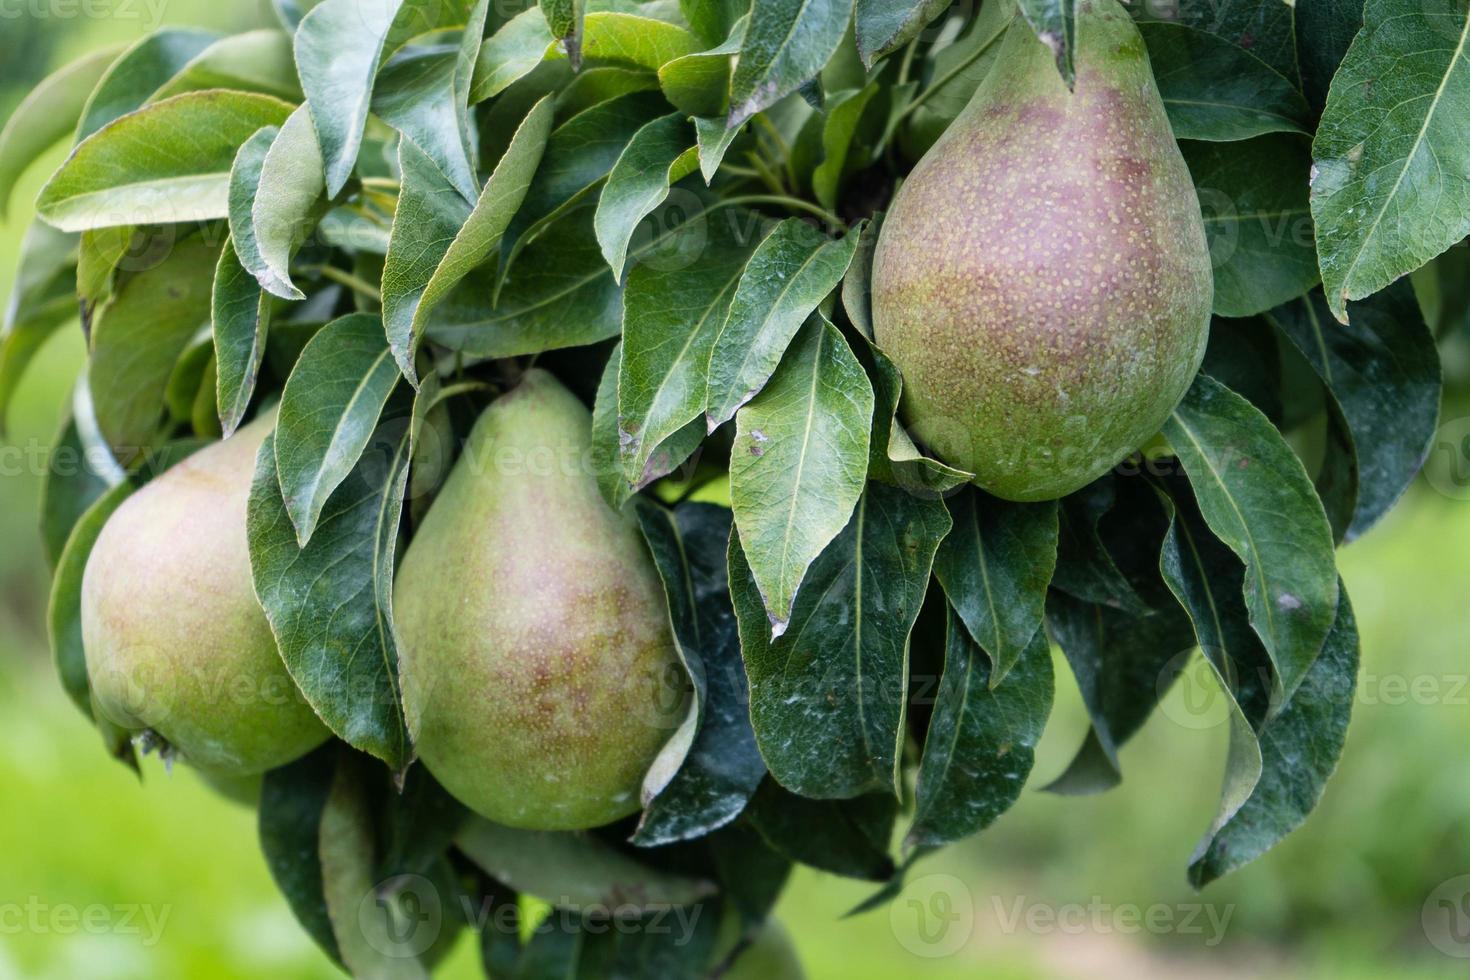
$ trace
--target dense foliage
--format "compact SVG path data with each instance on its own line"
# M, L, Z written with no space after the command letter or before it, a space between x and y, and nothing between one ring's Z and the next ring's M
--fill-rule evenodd
M1092 731L1050 791L1096 793L1122 781L1118 755L1198 648L1231 705L1231 745L1219 810L1187 867L1198 887L1257 857L1306 819L1342 751L1356 676L1358 637L1333 552L1384 517L1420 469L1438 422L1440 363L1423 311L1464 301L1462 284L1432 264L1470 233L1470 65L1466 8L1455 0L1143 3L1132 10L1202 207L1214 272L1213 322L1203 368L1157 437L1094 483L1055 502L1001 501L925 451L904 425L900 369L873 340L869 270L894 188L971 101L1017 13L1052 49L1061 78L1071 81L1076 23L1068 0L522 0L275 0L281 27L228 37L177 28L69 64L35 88L0 135L0 194L45 150L65 139L75 148L41 193L0 342L0 417L33 352L80 311L90 354L56 450L87 464L51 470L42 531L56 573L49 620L61 682L119 760L134 766L139 744L94 706L80 626L83 571L104 524L130 494L201 447L280 406L251 488L249 546L255 587L291 680L336 738L254 786L266 859L303 927L353 975L425 971L472 907L490 972L520 976L700 976L741 946L718 934L722 915L755 936L793 862L875 882L873 906L895 895L916 859L989 826L1022 792L1053 698L1051 642L1062 648L1092 718ZM536 365L593 407L591 466L607 504L634 512L665 591L688 713L643 781L640 815L582 834L509 830L468 813L416 761L398 673L393 574L484 408ZM373 891L409 924L431 894L447 926L428 946L416 930L373 932L357 903ZM651 926L673 908L710 908L691 937ZM562 907L568 928L532 932L533 896ZM646 928L605 929L608 913Z

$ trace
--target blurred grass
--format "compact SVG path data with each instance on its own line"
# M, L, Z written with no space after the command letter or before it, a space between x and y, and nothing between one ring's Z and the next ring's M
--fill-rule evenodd
M954 874L974 901L974 935L951 955L929 959L906 950L914 909L906 903L848 920L839 916L870 894L871 887L802 871L780 907L813 978L975 978L1204 976L1462 978L1465 965L1433 951L1420 928L1421 905L1439 882L1470 871L1470 692L1465 645L1470 633L1470 504L1439 496L1421 481L1386 524L1344 552L1342 563L1364 638L1363 680L1345 759L1315 817L1268 856L1196 896L1184 882L1184 865L1214 810L1224 749L1222 729L1191 727L1190 690L1178 689L1123 755L1126 783L1100 798L1062 798L1031 791L990 832L921 863L913 875ZM169 774L150 762L142 784L100 751L92 730L62 695L50 672L43 627L46 572L35 533L40 475L13 471L14 457L5 455L0 487L0 745L0 905L40 909L40 930L0 916L0 978L324 978L338 975L299 930L276 893L256 849L252 813L218 798L185 770ZM1205 936L1072 928L1038 931L1004 928L1016 901L1024 908L1207 903L1230 918L1223 942L1207 947ZM48 445L83 353L79 332L70 328L44 350L16 401L9 446ZM1038 754L1036 786L1061 770L1085 732L1085 716L1064 664L1058 661L1059 704ZM50 911L142 905L165 918L160 940L148 945L149 929L89 932ZM0 226L0 294L7 294L28 207L49 167L43 162L17 190L11 221ZM259 21L251 6L174 0L165 7L168 22L239 28ZM94 21L56 31L56 59L142 32L141 22ZM477 976L472 943L462 941L441 975ZM11 105L24 84L0 64L0 108Z

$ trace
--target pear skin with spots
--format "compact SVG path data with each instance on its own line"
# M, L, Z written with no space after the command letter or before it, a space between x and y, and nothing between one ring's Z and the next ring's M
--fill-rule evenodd
M474 811L502 825L537 830L573 830L603 825L638 811L643 777L687 713L687 676L678 660L663 587L631 511L612 511L598 490L593 462L590 412L550 374L534 369L482 414L452 472L410 544L397 574L394 611L400 645L400 672L407 719L420 759L449 792Z
M1212 265L1195 188L1173 136L1140 33L1116 0L1078 0L1074 54L1075 86L1069 91L1057 70L1053 53L1019 17L1009 27L996 63L967 107L904 182L883 225L874 258L872 296L875 339L903 371L903 416L916 438L946 462L975 474L975 483L999 497L1025 502L1060 497L1096 479L1156 433L1191 383L1205 352L1213 295Z
M292 761L328 739L328 730L305 701L287 671L253 588L246 529L247 504L259 447L274 426L274 412L245 426L229 439L200 450L130 496L108 520L90 554L82 583L81 626L89 680L98 712L127 731L154 733L216 784L234 784Z

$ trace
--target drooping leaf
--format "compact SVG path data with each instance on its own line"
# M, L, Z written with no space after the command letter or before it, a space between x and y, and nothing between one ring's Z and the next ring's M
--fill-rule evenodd
M1339 587L1333 624L1319 656L1288 703L1266 722L1259 733L1262 772L1250 796L1228 821L1202 841L1188 869L1191 884L1198 888L1260 856L1303 822L1315 806L1342 752L1356 688L1359 648L1357 627L1345 588Z
M1164 434L1185 468L1205 519L1213 531L1246 563L1245 595L1251 622L1272 656L1278 702L1288 700L1316 658L1333 619L1337 592L1333 536L1322 505L1299 459L1267 418L1244 399L1205 375L1199 375L1164 427Z
M1319 280L1308 194L1308 175L1312 164L1305 140L1293 135L1272 135L1231 143L1185 142L1182 148L1201 201L1214 272L1214 312L1220 316L1243 317L1258 314L1310 290Z
M841 42L851 17L852 5L841 0L763 0L753 5L748 26L731 83L731 107L728 126L735 126L801 88L816 77Z
M1116 502L1115 478L1109 475L1059 501L1059 536L1057 562L1051 586L1084 601L1138 615L1145 615L1150 610L1117 565L1099 531L1099 523L1113 508Z
M1311 111L1305 99L1290 80L1245 49L1214 35L1184 24L1156 22L1139 25L1149 53L1149 58L1176 139L1223 141L1243 139L1274 132L1308 133Z
M399 379L378 316L355 313L327 325L306 344L282 394L281 409L273 445L284 505L300 546L304 548L310 540L329 498L352 472L372 438L384 408Z
M222 38L204 49L150 96L149 101L156 101L186 92L210 89L228 89L269 94L288 101L298 102L304 97L297 79L290 36L279 30L267 29L246 32Z
M769 778L762 784L746 813L750 824L771 849L793 861L831 873L864 880L881 881L892 876L895 866L888 851L898 803L891 793L871 793L849 800L815 800L788 791Z
M331 791L341 746L330 743L288 765L266 772L262 784L258 823L258 838L268 869L300 925L334 961L341 963L341 956L323 895L322 867L319 849L321 818Z
M1368 530L1391 509L1416 475L1429 452L1438 421L1440 394L1439 356L1433 338L1423 321L1412 288L1402 281L1368 299L1349 305L1351 316L1347 325L1333 322L1320 291L1272 311L1268 318L1296 347L1317 372L1347 433L1356 493L1349 526L1337 528L1339 536L1351 541Z
M0 219L7 218L9 201L22 174L40 155L74 131L90 93L121 51L121 47L113 46L98 50L63 67L36 85L18 105L0 132Z
M1319 110L1325 105L1330 83L1357 33L1363 25L1364 0L1320 0L1312 2L1295 5L1295 27L1297 55L1301 70L1305 92L1312 105Z
M870 427L874 399L870 382L839 332L821 316L809 320L764 392L738 412L730 465L730 494L740 540L767 613L772 637L782 636L794 612L794 601L812 563L841 532L863 492L869 451Z
M306 297L292 281L290 267L292 257L309 235L325 210L323 157L309 109L303 105L295 111L281 127L261 161L257 187L251 209L254 243L266 273L260 277L263 288L277 283L284 289L283 298L301 300ZM237 179L232 172L232 186Z
M713 118L699 117L694 120L699 156L701 173L707 184L712 182L728 150L741 130L741 126L727 127L725 118Z
M213 281L221 247L201 233L177 242L160 264L132 275L96 314L92 328L89 381L99 429L121 461L128 462L152 446L162 419L164 389L178 359L191 340L210 320Z
M855 253L861 233L852 232L836 242L808 224L794 217L778 224L751 257L732 300L729 315L714 341L709 363L709 382L706 415L710 432L730 419L766 386L801 327L817 307L841 282Z
M906 840L909 847L932 847L955 841L983 830L1016 801L1031 770L1036 746L1050 713L1053 691L1051 655L1045 631L1038 629L1001 684L992 683L989 662L952 609L948 614L945 663L934 715L928 730L917 781L915 818Z
M477 59L471 90L471 104L477 104L498 95L518 80L530 74L544 59L549 48L557 42L539 6L530 6L505 24L483 43Z
M871 68L876 60L906 45L949 6L949 0L856 0L854 19L857 47L865 67Z
M164 224L224 218L228 213L229 174L237 151L261 127L284 124L291 106L270 96L222 91L187 93L152 105L112 122L82 143L43 189L37 203L38 215L53 225L69 232L127 224Z
M228 186L228 217L233 249L243 268L250 272L264 290L284 299L295 299L301 294L294 285L281 279L265 261L255 229L254 210L260 187L265 159L281 130L275 126L267 126L257 131L241 145L232 164Z
M729 109L731 75L734 67L734 57L740 51L748 24L748 17L742 16L730 29L724 40L710 48L670 60L658 69L659 85L671 104L688 115L715 119L722 130L725 126L725 117Z
M675 736L653 767L644 786L644 810L633 842L642 846L658 846L707 834L737 818L766 773L749 720L747 685L740 658L738 635L729 593L725 549L732 529L729 510L708 504L684 504L670 511L640 497L637 504L638 516L668 595L674 631L697 693L686 738Z
M699 255L697 262L645 263L628 275L624 307L622 358L617 387L616 434L624 483L638 488L650 482L649 464L664 444L692 422L703 436L709 358L716 334L724 323L740 277L755 246L755 236L739 213L726 209L708 214L695 214L678 228L682 242L671 249L673 254Z
M859 347L859 359L866 363L876 396L870 447L869 478L891 484L914 494L936 498L968 483L973 475L924 456L915 445L898 420L897 414L903 382L897 367L877 346L868 341Z
M277 470L278 449L273 435L262 445L250 498L247 526L255 587L288 670L310 705L338 737L401 772L411 760L411 748L398 690L397 651L392 622L391 593L395 550L408 469L408 421L385 430L325 501L313 536L301 547L281 493L281 472Z
M690 173L695 165L693 131L687 120L677 113L654 119L636 132L609 173L607 183L600 195L594 220L594 228L604 256L617 278L621 281L628 247L639 223L668 198L671 185Z
M240 262L232 241L226 240L214 279L211 314L217 375L217 410L223 436L230 436L239 425L253 396L260 368L264 358L272 310L272 299Z
M940 50L934 58L932 78L904 110L903 144L913 159L917 159L933 145L969 102L993 64L999 52L999 43L1016 10L1013 0L996 0L982 5L974 23L956 42Z
M1296 54L1296 37L1292 4L1251 0L1178 0L1178 3L1137 5L1132 8L1133 15L1142 22L1161 21L1179 23L1214 35L1249 52L1295 84L1299 81ZM1061 0L1047 0L1057 4Z
M33 222L21 243L21 256L0 329L0 434L6 431L9 406L17 388L34 355L56 330L76 315L77 307L73 284L77 258L77 236L59 232L40 222Z
M1056 503L1015 503L998 499L971 487L946 499L954 527L940 547L933 566L953 608L972 638L991 659L990 681L993 687L1002 683L1041 630L1047 592L1058 556L1058 509Z
M935 551L951 524L942 503L920 499L880 484L869 484L848 526L814 562L791 613L789 630L774 638L746 553L737 536L730 544L730 581L751 695L750 714L762 755L776 780L796 793L816 798L845 798L868 792L896 794L907 695L908 639L926 591Z
M823 160L812 172L813 192L819 203L830 210L836 210L843 179L849 169L861 166L866 160L855 153L855 142L858 126L868 105L880 90L876 81L862 89L829 99L826 109L827 113L822 132Z
M218 40L219 34L193 28L168 27L158 30L140 39L113 60L105 74L91 91L80 119L76 121L75 140L78 144L110 123L144 106L197 56Z
M1470 106L1470 12L1456 0L1367 0L1364 26L1335 75L1313 146L1314 170L1310 195L1327 306L1339 320L1347 320L1346 302L1369 296L1438 255L1470 233L1470 187L1462 177L1470 171L1470 148L1461 137Z
M124 478L125 474L100 446L90 445L82 438L78 421L68 414L49 452L43 479L41 510L41 536L48 564L55 569L73 529L86 511L111 487ZM83 378L77 385L77 395L89 401L89 394Z
M417 381L414 358L433 309L458 284L493 253L501 235L522 202L539 163L551 129L553 103L545 97L530 110L471 209L458 200L446 176L410 140L400 143L400 160L403 182L383 274L384 322L396 360L407 379Z

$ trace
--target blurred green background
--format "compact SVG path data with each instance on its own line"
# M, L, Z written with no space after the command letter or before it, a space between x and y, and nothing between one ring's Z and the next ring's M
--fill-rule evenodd
M1200 977L1464 977L1470 964L1435 947L1470 956L1470 936L1455 945L1438 898L1463 899L1470 883L1431 895L1440 884L1470 872L1470 664L1463 652L1470 633L1470 503L1438 493L1421 478L1394 516L1341 557L1364 637L1363 675L1346 756L1316 815L1273 853L1196 896L1184 881L1184 867L1216 804L1226 733L1206 688L1186 681L1123 754L1126 783L1100 798L1061 798L1032 790L990 832L921 863L904 895L889 909L843 919L872 888L813 873L798 873L779 909L813 978L1151 978L1185 973ZM0 978L332 977L338 974L299 929L275 891L256 847L252 813L219 799L185 770L169 774L150 759L142 783L104 755L90 727L64 697L52 674L43 625L48 576L35 531L40 475L28 461L49 444L83 352L79 330L69 329L47 347L18 396L0 477ZM133 39L167 22L237 30L267 22L254 1L223 3L203 0L13 3L0 10L0 118L52 67L97 45ZM1078 695L1060 661L1058 707L1039 752L1034 786L1062 770L1087 727ZM7 294L30 202L59 153L29 172L0 231L0 294ZM477 976L476 952L463 940L442 975ZM1146 912L1158 916L1159 928L1139 927Z

